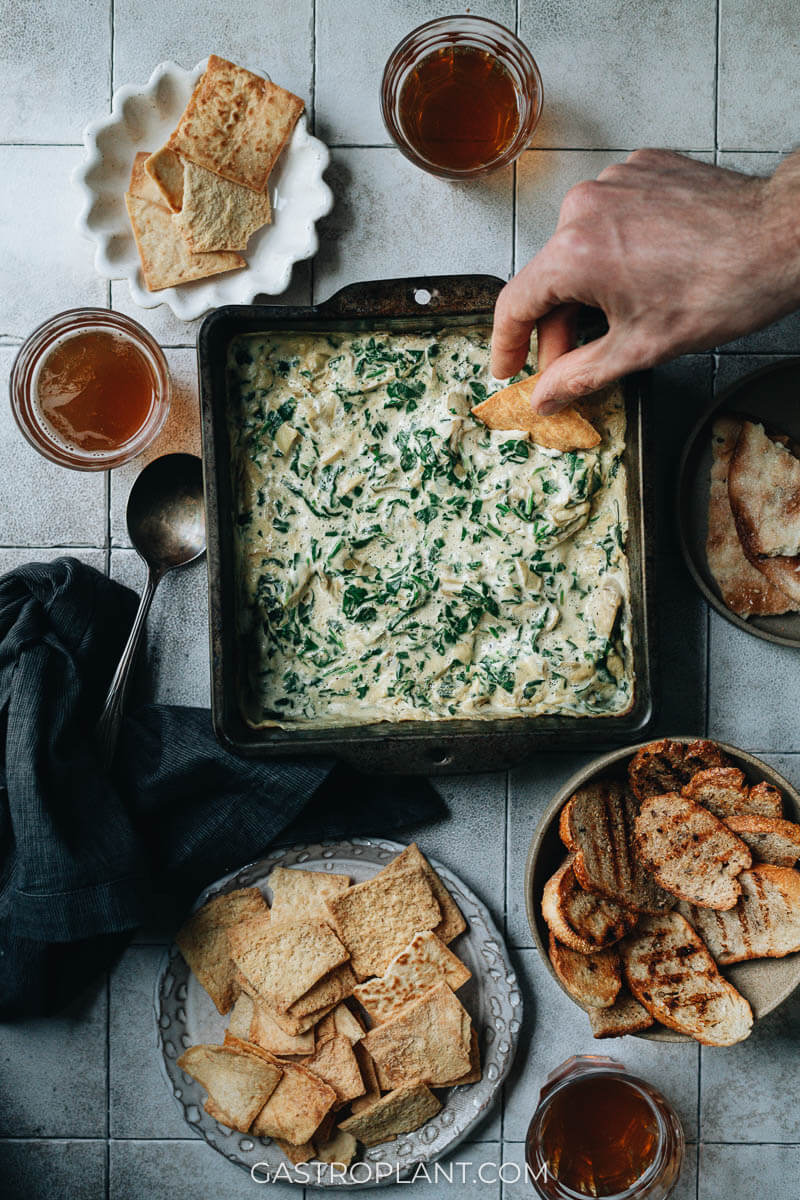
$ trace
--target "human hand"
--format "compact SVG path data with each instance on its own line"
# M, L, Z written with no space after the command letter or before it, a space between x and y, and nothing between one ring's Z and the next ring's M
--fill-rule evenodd
M800 151L784 161L771 179L754 178L661 150L638 150L625 163L608 166L595 181L582 182L565 194L556 231L546 245L503 289L496 304L492 342L492 373L502 379L519 371L527 359L532 328L538 322L540 378L531 402L540 413L553 412L631 371L645 368L689 351L704 350L772 322L800 304ZM574 350L574 318L581 303L602 309L609 323L607 334Z

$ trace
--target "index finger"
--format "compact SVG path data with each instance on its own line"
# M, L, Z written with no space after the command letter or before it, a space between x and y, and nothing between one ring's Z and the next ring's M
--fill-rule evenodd
M528 359L531 334L536 321L560 302L554 283L552 267L547 245L502 289L496 303L491 346L491 370L496 379L505 379L519 371Z

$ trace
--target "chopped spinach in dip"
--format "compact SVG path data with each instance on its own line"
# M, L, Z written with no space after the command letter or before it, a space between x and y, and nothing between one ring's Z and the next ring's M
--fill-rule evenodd
M277 333L241 336L232 343L229 356L229 420L234 466L240 630L245 682L245 713L250 724L332 725L413 719L494 718L544 714L603 715L624 712L632 702L633 678L629 632L623 399L617 388L594 400L588 414L604 438L597 450L563 453L535 446L524 433L491 431L471 416L470 408L497 389L488 372L489 329L461 328L434 333Z

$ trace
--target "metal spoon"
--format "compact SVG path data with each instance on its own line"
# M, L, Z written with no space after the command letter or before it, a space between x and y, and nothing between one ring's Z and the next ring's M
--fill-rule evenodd
M132 544L148 568L148 578L129 637L108 691L103 710L96 728L96 737L104 765L110 765L116 747L131 670L136 657L155 590L164 575L175 568L193 562L205 552L206 540L201 459L194 455L178 453L157 458L145 467L134 482L127 503L127 527Z

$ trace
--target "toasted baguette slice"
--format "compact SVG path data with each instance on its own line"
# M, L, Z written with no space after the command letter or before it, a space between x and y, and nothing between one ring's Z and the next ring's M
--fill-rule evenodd
M542 914L551 932L562 944L584 955L594 953L613 944L631 930L637 919L636 913L620 904L595 892L583 890L578 883L572 865L572 858L568 858L544 886L542 898Z
M742 771L734 767L708 769L696 773L681 791L682 795L696 803L700 803L721 820L731 816L750 814L780 818L782 814L782 798L778 790L764 781L750 788Z
M567 848L575 852L573 867L577 881L584 890L597 892L635 911L658 912L670 907L675 901L660 888L633 851L633 827L639 805L621 781L601 779L581 787L566 804L560 816L559 833Z
M730 765L730 759L715 743L702 739L686 744L669 739L665 739L645 745L633 757L628 766L629 781L635 795L641 800L653 795L660 795L679 790L699 771L713 767L722 767Z
M577 952L557 941L551 932L549 942L549 957L557 976L569 993L582 1007L597 1008L608 1008L614 1003L622 984L620 961L613 947L590 955Z
M624 1036L642 1031L654 1025L654 1019L643 1006L626 991L622 990L612 1006L605 1008L592 1008L587 1011L594 1039Z
M739 876L742 889L741 899L733 909L721 913L687 904L679 904L679 909L701 936L718 963L724 965L751 959L783 957L800 949L800 873L790 868L766 864L759 864Z
M635 840L636 852L662 886L680 899L719 910L733 908L742 892L736 877L753 863L749 849L728 827L705 808L673 793L645 800L635 822Z
M776 818L752 815L726 817L725 823L749 847L754 861L785 867L792 867L800 857L800 825L792 822Z
M635 931L620 943L620 954L627 984L634 996L654 1018L670 1028L693 1037L703 1044L724 1046L734 1044L748 1037L752 1027L753 1015L749 1003L719 972L712 956L696 932L682 915L674 911L643 918Z

